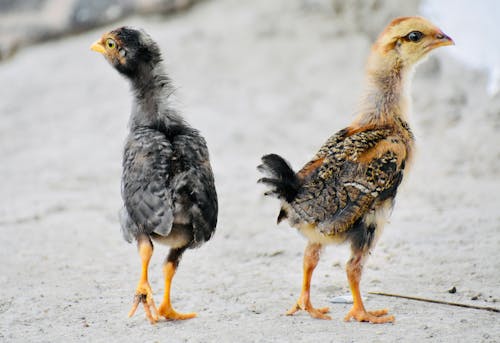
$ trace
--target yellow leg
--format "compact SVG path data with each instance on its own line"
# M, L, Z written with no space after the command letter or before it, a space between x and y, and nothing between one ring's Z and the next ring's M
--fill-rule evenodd
M322 246L320 244L312 243L308 243L304 253L303 272L303 278L301 294L298 300L286 314L288 315L292 315L299 310L306 310L313 318L324 319L331 319L331 317L325 314L329 312L329 307L319 308L314 308L311 303L310 298L310 290L312 275L315 268L319 260L319 257Z
M363 322L368 322L378 324L392 322L396 321L394 316L384 316L388 313L387 309L372 311L366 311L361 296L359 286L362 269L362 256L357 256L352 258L347 265L347 274L350 287L353 298L353 305L351 309L344 319L345 321L349 321L353 318L358 321Z
M140 302L142 302L147 317L153 325L156 322L158 318L158 313L153 298L153 294L148 279L148 267L153 251L153 247L148 237L141 237L138 239L139 253L142 263L141 276L136 291L132 307L128 315L129 317L133 316Z
M196 313L187 313L185 314L176 312L173 308L171 304L170 293L171 295L171 285L173 277L175 273L176 269L175 263L170 261L165 263L163 268L165 279L165 291L163 301L159 308L159 314L169 320L181 320L190 319L196 317Z

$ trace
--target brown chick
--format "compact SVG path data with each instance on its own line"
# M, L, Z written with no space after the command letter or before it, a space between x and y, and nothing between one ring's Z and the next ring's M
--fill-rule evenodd
M454 44L453 40L426 19L419 17L401 17L393 20L381 34L373 46L367 63L367 86L359 114L351 125L330 137L313 158L296 174L284 159L274 154L263 156L259 169L268 176L258 180L272 188L264 194L278 197L282 201L277 223L286 218L290 225L298 229L308 240L304 255L302 292L298 300L286 314L291 315L300 310L306 310L313 318L332 319L327 314L328 308L314 308L310 299L310 287L312 274L318 262L323 245L350 242L352 254L346 266L347 276L353 299L353 306L344 319L378 323L394 322L394 316L387 316L388 310L366 311L361 297L359 285L363 267L369 253L374 246L393 207L397 190L408 169L414 149L414 138L407 121L409 85L413 67L434 48Z

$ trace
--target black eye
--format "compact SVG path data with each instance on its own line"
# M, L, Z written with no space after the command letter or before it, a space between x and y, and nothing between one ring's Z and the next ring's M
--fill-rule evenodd
M422 32L418 31L411 31L406 37L409 41L413 42L417 42L421 40L423 38L424 34Z

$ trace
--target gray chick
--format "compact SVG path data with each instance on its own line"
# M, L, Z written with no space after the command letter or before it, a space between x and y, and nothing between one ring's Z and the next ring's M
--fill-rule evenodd
M195 313L178 313L173 309L170 299L171 282L185 249L198 247L211 238L216 228L218 209L217 196L206 143L198 131L187 124L172 107L170 96L173 92L173 87L163 68L161 55L158 45L144 31L126 27L121 27L105 34L91 46L92 50L103 54L110 64L131 82L134 98L130 123L130 132L126 141L123 158L122 195L124 206L121 212L121 223L123 236L128 243L136 239L142 263L141 276L129 316L134 314L138 306L142 302L148 319L154 324L161 315L170 321L196 317ZM170 246L170 251L163 265L165 280L165 291L162 304L156 308L148 278L148 265L153 252L153 241Z

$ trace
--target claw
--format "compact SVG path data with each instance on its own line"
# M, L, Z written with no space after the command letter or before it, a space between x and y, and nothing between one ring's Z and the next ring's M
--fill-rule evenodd
M366 311L362 309L358 309L353 307L349 312L344 319L345 321L349 321L354 318L356 321L363 322L367 322L375 324L391 323L395 322L395 317L391 315L389 316L384 316L388 313L387 309L378 310L374 311Z
M299 305L298 304L297 302L296 304L291 307L286 313L286 315L290 316L294 314L301 309Z
M133 316L135 313L139 304L139 302L141 302L140 296L136 295L134 297L134 301L131 309L128 314L128 316L129 318Z
M193 318L197 316L197 314L195 313L180 313L176 311L170 306L162 304L159 309L159 315L160 315L164 317L168 320L184 320Z
M384 316L384 315L388 314L388 309L380 309L382 310L368 311L368 314L378 317Z
M317 319L332 320L331 316L325 314L329 312L329 307L318 308L314 308L310 302L303 305L299 304L299 302L298 302L291 308L286 313L286 315L292 315L298 311L301 310L307 311L311 316L312 317Z
M139 303L142 303L145 311L146 316L151 323L151 324L155 324L158 320L158 311L155 305L151 292L146 291L146 294L140 290L138 290L134 297L134 301L131 309L128 314L129 319L134 315L138 307Z

